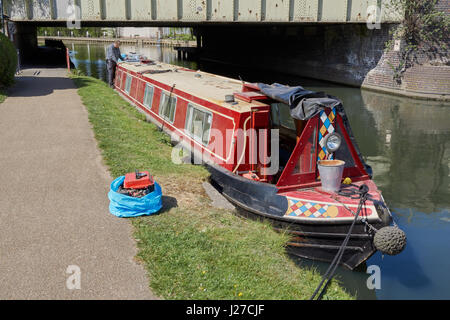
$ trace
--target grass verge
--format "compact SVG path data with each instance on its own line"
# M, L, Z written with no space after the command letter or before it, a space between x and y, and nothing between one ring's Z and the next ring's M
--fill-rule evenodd
M7 94L5 89L0 88L0 103L4 102L7 97Z
M275 232L268 224L244 219L234 215L229 211L213 208L202 187L202 182L208 178L208 172L201 166L173 164L170 159L171 149L169 138L153 125L145 121L145 117L100 80L82 76L73 76L80 96L89 113L89 117L105 162L114 177L139 169L149 169L162 186L164 207L159 215L132 219L139 250L138 258L146 267L150 281L149 285L155 294L165 299L308 299L320 281L320 275L313 270L298 267L285 253L286 236ZM337 283L333 282L324 299L352 299Z

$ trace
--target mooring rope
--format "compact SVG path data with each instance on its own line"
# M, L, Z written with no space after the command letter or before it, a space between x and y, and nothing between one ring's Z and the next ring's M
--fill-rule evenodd
M313 300L317 297L317 300L321 300L340 263L342 259L345 249L349 241L353 228L357 221L360 214L362 208L367 198L368 193L369 189L366 185L361 185L357 192L360 196L360 200L357 211L355 217L345 238L337 253L323 277L322 280L309 300ZM317 295L321 288L320 294L318 296Z
M368 231L369 229L373 232L376 233L378 230L369 223L368 222L366 218L361 218L359 221L365 224L365 225ZM341 201L336 197L332 197L333 199L341 204L347 210L353 215L355 216L358 214L355 212L351 209L344 203Z

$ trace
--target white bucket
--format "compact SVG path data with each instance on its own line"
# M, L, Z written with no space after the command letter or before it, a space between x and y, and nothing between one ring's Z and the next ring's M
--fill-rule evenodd
M322 187L323 190L329 192L334 192L334 193L339 191L341 187L341 183L345 162L341 160L321 160L318 162L318 166Z

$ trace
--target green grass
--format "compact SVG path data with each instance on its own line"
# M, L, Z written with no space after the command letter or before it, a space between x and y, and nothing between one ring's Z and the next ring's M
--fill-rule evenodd
M0 103L4 102L7 97L7 95L6 90L0 88Z
M208 177L207 171L201 166L173 164L170 159L171 147L168 137L151 124L145 121L145 117L100 80L82 76L73 76L87 110L105 162L115 177L137 169L149 169L162 186L164 207L161 214L130 220L135 227L135 236L139 250L137 259L145 265L150 279L149 286L156 295L168 299L308 299L321 279L319 274L313 270L298 267L285 253L285 244L288 239L285 235L274 232L268 224L244 219L234 215L229 211L213 208L201 185ZM325 299L353 299L334 281L328 290Z

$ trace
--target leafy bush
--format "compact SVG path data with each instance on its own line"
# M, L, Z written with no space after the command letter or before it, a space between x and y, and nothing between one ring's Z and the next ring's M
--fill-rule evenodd
M15 48L11 41L2 33L0 33L0 88L8 86L12 84L14 80L14 75L16 71L17 65L17 53Z

